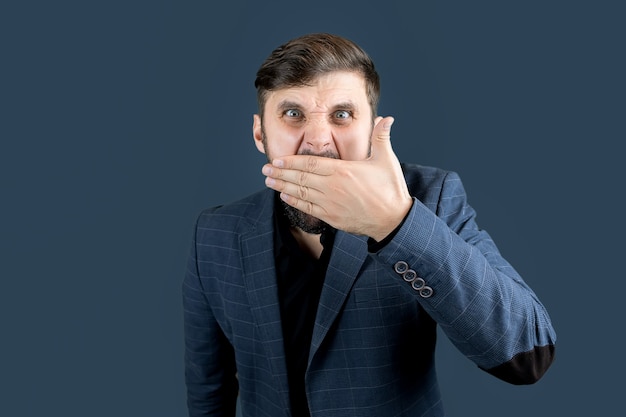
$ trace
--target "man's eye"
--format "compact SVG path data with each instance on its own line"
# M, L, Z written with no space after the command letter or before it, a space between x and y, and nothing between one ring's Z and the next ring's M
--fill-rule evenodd
M336 112L335 113L335 117L339 119L346 119L350 118L351 114L349 111L341 110Z
M300 111L295 109L290 109L285 111L285 114L287 117L294 118L300 117L301 115Z

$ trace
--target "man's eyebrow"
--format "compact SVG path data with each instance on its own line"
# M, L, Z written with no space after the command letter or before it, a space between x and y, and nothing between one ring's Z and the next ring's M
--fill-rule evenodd
M280 102L279 101L277 108L279 111L283 111L291 109L302 109L302 106L296 102L288 100L284 100Z
M335 105L332 107L333 111L338 110L347 110L356 111L358 110L358 106L354 102L350 101L345 101Z
M278 111L283 112L290 109L294 109L303 110L303 106L297 102L290 100L286 99L278 103L277 108ZM331 112L334 111L341 110L358 111L358 105L350 100L346 100L336 104L331 107Z
M339 110L345 110L353 112L357 112L359 111L359 107L355 102L351 101L347 100L349 101L343 101L334 105L331 110L331 113L336 111Z

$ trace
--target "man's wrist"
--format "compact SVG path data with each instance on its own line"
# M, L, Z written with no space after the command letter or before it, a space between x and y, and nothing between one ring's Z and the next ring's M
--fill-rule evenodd
M377 236L372 235L368 241L368 248L369 252L376 252L384 247L388 242L392 240L404 223L413 205L413 199L411 198L410 202L407 209L403 210L403 215L401 219L394 228L390 231L383 231L376 235Z

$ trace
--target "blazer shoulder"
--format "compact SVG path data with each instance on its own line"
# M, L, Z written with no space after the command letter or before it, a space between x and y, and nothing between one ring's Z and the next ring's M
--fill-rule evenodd
M245 197L239 200L226 204L218 205L204 209L198 216L197 223L198 229L207 228L218 230L229 231L235 233L240 230L248 230L257 223L271 221L273 208L273 194L272 190L266 189Z
M428 166L424 166L416 164L402 163L401 165L410 194L415 197L427 206L433 205L432 210L436 205L440 197L445 182L456 181L460 181L458 174L454 172L435 167Z

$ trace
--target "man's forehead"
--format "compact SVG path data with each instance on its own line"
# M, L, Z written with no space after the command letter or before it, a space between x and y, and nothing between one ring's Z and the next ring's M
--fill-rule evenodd
M359 104L363 105L368 103L365 80L362 75L352 72L330 72L317 77L306 85L279 89L269 92L268 99L266 104L271 104L275 108L283 107L285 103L297 104L301 106L316 106L321 105L325 107L338 105L342 103L346 104L350 103L352 107L360 107Z

